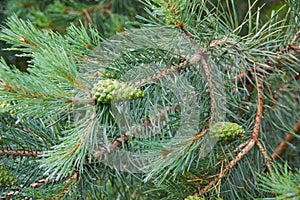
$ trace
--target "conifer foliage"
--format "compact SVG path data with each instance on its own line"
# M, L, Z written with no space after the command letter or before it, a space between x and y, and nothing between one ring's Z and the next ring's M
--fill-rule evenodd
M21 56L28 57L28 69L23 73L14 66L9 66L3 58L0 63L0 170L1 198L23 199L212 199L299 198L299 166L300 100L299 90L300 56L300 32L299 21L300 2L291 0L286 1L282 9L275 11L265 20L261 20L261 7L249 1L248 10L242 22L238 20L234 1L218 1L176 0L172 1L144 0L146 14L136 17L143 22L106 39L94 20L89 14L92 8L82 10L84 18L82 23L70 25L63 34L41 28L41 23L50 20L46 15L55 13L68 4L60 1L40 12L42 21L26 21L14 15L8 18L0 33L0 39L11 45L10 50L22 51ZM99 1L96 8L108 13L116 1ZM64 21L70 22L72 13L67 9ZM140 4L136 7L124 6L127 10L140 8ZM75 9L82 4L72 0ZM281 165L285 161L289 164Z

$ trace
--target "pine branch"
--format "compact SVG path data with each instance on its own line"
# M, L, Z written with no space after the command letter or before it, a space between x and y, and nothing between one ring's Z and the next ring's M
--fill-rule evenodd
M32 24L13 19L9 20L9 28L3 28L1 38L32 58L28 72L23 74L13 70L3 61L0 71L1 82L0 99L11 104L2 111L6 115L10 109L17 109L16 119L26 131L21 130L12 125L3 128L3 135L0 142L7 146L9 150L0 150L1 163L12 162L11 168L16 168L19 163L14 157L31 157L29 165L34 161L38 161L36 165L42 171L36 176L30 175L16 190L24 198L43 198L42 194L52 193L46 197L59 199L73 195L85 199L117 198L148 199L152 198L178 199L195 192L199 195L229 199L255 198L263 193L254 186L261 163L265 162L268 168L270 159L265 145L269 145L267 149L272 148L272 136L268 134L281 129L287 131L289 121L295 120L287 113L297 105L298 97L292 92L297 90L297 73L300 31L295 35L289 45L283 46L295 30L295 25L285 23L296 15L294 9L289 10L287 17L283 19L275 13L265 24L260 21L260 10L253 14L254 5L249 5L248 19L239 24L233 1L219 1L217 5L206 2L180 0L175 2L157 0L160 4L154 6L157 15L150 16L157 20L162 17L172 29L149 27L128 31L102 43L93 53L98 60L92 67L86 56L100 43L96 32L91 33L83 28L88 22L96 25L94 13L106 14L110 17L114 16L114 1L94 8L81 6L77 10L60 3L67 9L68 14L83 18L84 22L81 28L70 27L64 36L50 32L46 34L37 30ZM108 79L125 82L145 91L145 98L127 102L119 102L114 105L104 105L96 101L92 90L95 86L96 79ZM212 137L214 127L223 131L223 127L213 126L230 122L226 120L236 120L240 129L251 137L245 142L238 138L232 142L221 141L221 133L216 139ZM43 130L29 129L34 133L26 135L30 123L23 125L22 121L28 116L41 120ZM284 90L289 96L283 99L276 95L283 82ZM104 77L95 75L99 68L116 76ZM125 119L114 119L114 109L125 109L124 113L118 113ZM278 155L287 147L287 143L281 143L278 148ZM15 172L20 177L27 177L30 172ZM14 147L30 150L26 151L11 150ZM44 151L31 152L30 149L40 149ZM273 116L273 109L280 114ZM20 142L24 138L33 140ZM241 33L246 28L249 33ZM293 112L298 117L297 108ZM48 133L56 136L48 138ZM118 94L127 92L121 89ZM114 87L108 94L115 92ZM36 189L38 193L30 193ZM288 142L292 137L286 137ZM235 131L229 128L228 132Z

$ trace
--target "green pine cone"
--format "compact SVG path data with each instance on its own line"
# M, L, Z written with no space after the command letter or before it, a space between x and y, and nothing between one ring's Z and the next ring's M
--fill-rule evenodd
M102 67L99 71L99 77L103 79L113 79L117 78L117 74L113 72L111 72L103 68Z
M12 115L15 114L16 110L14 109L12 109L8 108L12 105L10 103L3 101L4 102L0 102L0 113L5 113L9 114L8 113Z
M189 196L184 199L185 200L205 200L205 198L204 197L194 196ZM216 198L216 200L222 200L222 198L218 198L220 197Z
M4 109L5 108L9 107L11 105L9 103L5 102L0 102L0 108Z
M9 186L13 185L17 183L17 179L8 171L2 167L0 167L0 186Z
M135 89L135 88L124 83L119 82L115 80L112 80L108 79L106 80L101 80L96 84L95 84L93 90L92 88L92 93L96 101L104 104L108 104L112 102L118 102L132 100L139 98L142 98L146 95L143 91Z
M212 137L217 139L222 142L230 142L238 138L243 139L245 138L245 131L242 126L239 125L235 123L227 122L219 122L211 126L210 130L211 134Z
M205 198L197 196L189 196L184 199L185 200L205 200Z

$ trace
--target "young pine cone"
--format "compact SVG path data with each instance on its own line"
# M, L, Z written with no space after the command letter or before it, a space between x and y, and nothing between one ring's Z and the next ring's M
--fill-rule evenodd
M93 90L92 88L92 93L95 100L100 103L107 104L111 103L112 102L117 102L133 100L138 98L142 98L146 95L145 94L144 92L126 84L126 83L119 82L116 80L112 80L109 79L105 80L99 80L99 82L95 84Z
M239 125L235 123L227 122L219 122L211 126L210 130L212 137L217 139L222 142L230 142L238 138L243 139L245 138L245 131L242 126Z

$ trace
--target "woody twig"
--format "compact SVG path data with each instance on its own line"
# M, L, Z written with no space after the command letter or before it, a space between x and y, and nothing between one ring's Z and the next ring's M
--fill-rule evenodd
M42 154L42 152L40 151L33 151L17 150L0 150L0 156L7 156L11 155L15 157L37 157L37 156Z
M106 154L111 153L115 151L122 146L123 143L128 143L130 138L134 138L135 137L140 133L144 132L148 132L149 130L152 126L157 126L158 124L156 123L164 123L166 120L166 115L167 113L172 111L172 107L170 106L165 109L161 110L156 116L152 117L150 117L141 124L143 125L139 126L135 127L135 128L124 133L122 137L121 136L117 138L111 143L106 147L101 147L93 153L93 156L95 160L101 160Z
M265 151L259 141L259 136L261 123L262 119L263 111L264 100L263 95L263 87L261 81L257 78L260 77L262 81L264 78L264 76L258 72L256 71L257 65L256 67L256 63L254 63L254 75L256 84L257 92L257 109L255 118L255 122L251 137L242 149L240 153L238 153L234 159L230 161L228 165L224 167L224 169L210 182L199 192L199 195L203 195L205 193L217 183L219 182L220 184L219 180L223 178L231 169L235 167L240 160L246 156L256 144L267 161L267 163L268 163L270 159L268 157Z

